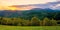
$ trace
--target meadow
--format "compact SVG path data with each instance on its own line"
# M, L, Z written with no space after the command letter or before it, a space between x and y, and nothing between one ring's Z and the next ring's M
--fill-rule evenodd
M4 25L0 25L0 30L60 30L60 26L10 26Z

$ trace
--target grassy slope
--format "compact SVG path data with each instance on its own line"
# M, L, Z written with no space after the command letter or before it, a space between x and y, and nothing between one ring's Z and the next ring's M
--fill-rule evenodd
M60 30L60 26L10 26L0 25L0 30Z

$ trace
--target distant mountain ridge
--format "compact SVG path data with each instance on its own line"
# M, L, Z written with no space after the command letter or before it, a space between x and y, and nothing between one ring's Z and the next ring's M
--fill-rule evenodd
M0 17L5 17L14 18L15 16L15 18L19 17L27 19L30 19L35 16L41 19L45 17L50 17L50 18L54 17L50 15L53 15L51 14L56 15L56 13L60 12L60 10L58 10L46 9L35 8L33 9L24 11L20 11L18 10L14 11L8 10L0 11Z

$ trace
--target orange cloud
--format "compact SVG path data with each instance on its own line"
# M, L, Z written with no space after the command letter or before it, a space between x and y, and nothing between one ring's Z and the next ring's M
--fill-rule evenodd
M12 10L28 10L33 8L35 6L24 6L16 5L12 5L14 6L10 6L8 7Z
M1 5L0 10L28 10L34 8L34 6L22 6L18 5L14 5L12 6L2 6Z

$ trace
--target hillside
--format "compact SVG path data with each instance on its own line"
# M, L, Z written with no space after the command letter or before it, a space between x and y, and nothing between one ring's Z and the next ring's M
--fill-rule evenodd
M30 19L35 16L41 19L43 19L45 17L51 18L60 19L60 10L54 10L47 8L49 9L45 9L35 8L34 9L23 11L15 10L17 11L8 10L0 11L0 17L7 17L12 18L17 17L15 18L19 17L27 19Z

